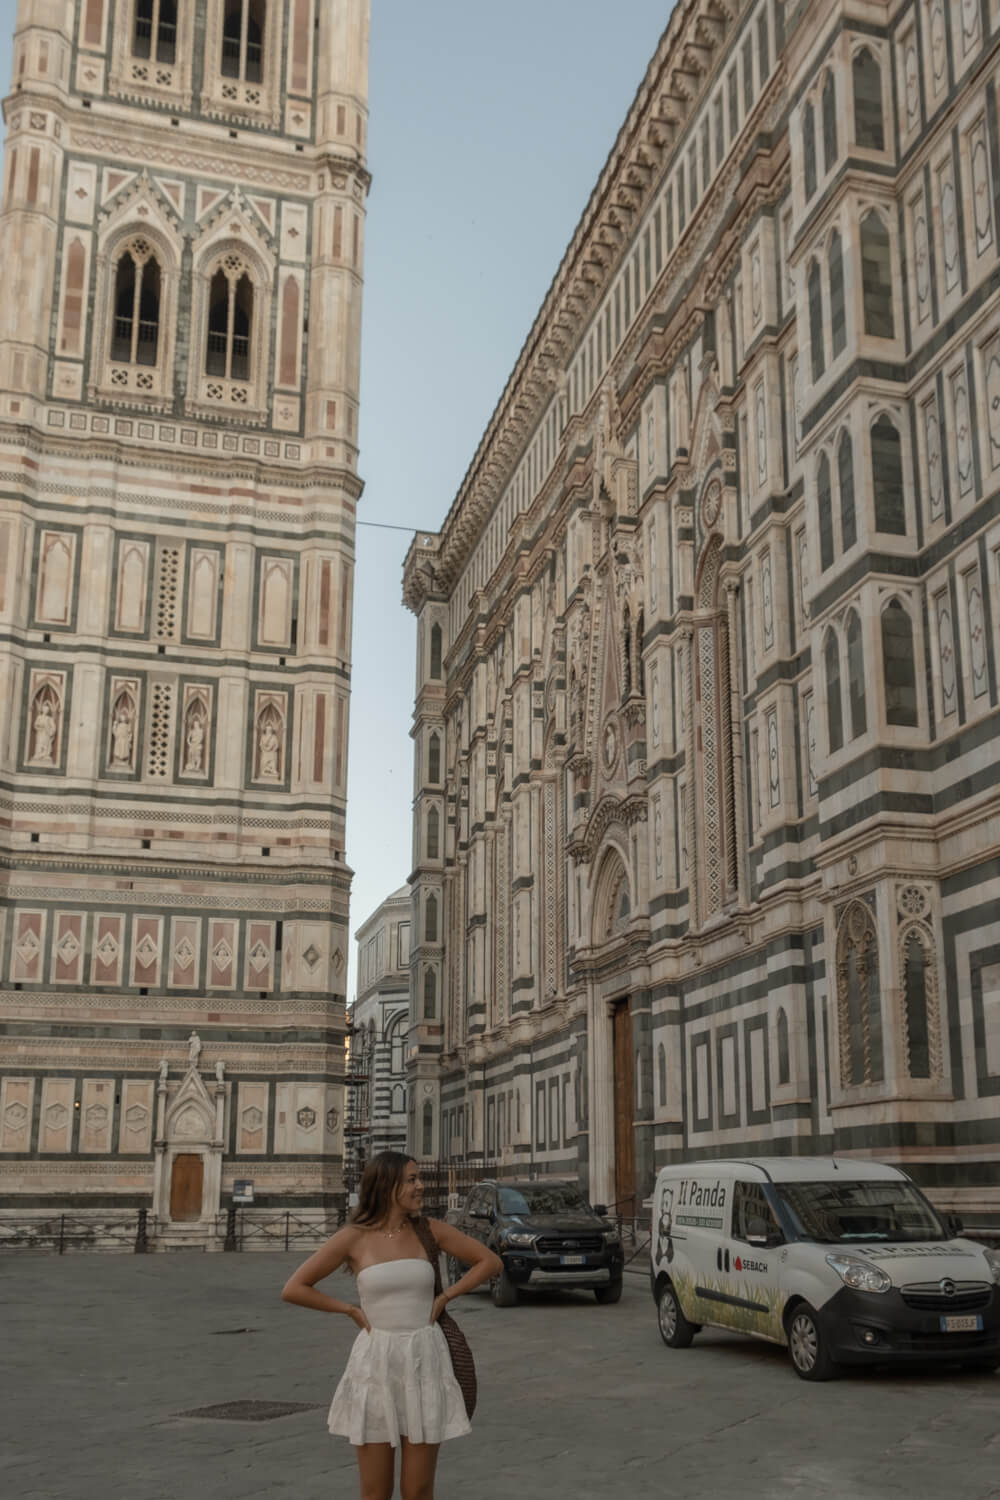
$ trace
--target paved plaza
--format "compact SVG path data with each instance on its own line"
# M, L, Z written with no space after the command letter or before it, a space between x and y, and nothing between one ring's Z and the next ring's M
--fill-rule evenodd
M472 1436L443 1446L436 1500L588 1500L616 1496L680 1500L793 1496L984 1500L1000 1497L1000 1380L945 1372L864 1375L821 1386L806 1386L793 1375L783 1351L720 1335L703 1335L688 1352L669 1351L661 1344L645 1277L633 1273L618 1307L600 1307L588 1294L553 1295L501 1312L480 1292L457 1304L481 1369L481 1405ZM316 1315L279 1302L279 1287L300 1256L175 1254L152 1256L23 1256L0 1259L0 1288L6 1349L0 1493L8 1500L353 1500L358 1488L351 1448L325 1433L325 1409L356 1330L347 1320ZM266 1422L214 1421L180 1415L195 1408L243 1400L308 1403L305 1410ZM341 1295L353 1295L346 1275L331 1283Z

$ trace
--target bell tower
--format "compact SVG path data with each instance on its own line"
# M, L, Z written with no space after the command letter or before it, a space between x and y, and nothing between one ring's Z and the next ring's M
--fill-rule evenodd
M184 1143L179 1093L204 1071L213 1103L198 1136L214 1167L184 1184L184 1235L214 1246L235 1178L254 1181L255 1213L281 1208L322 1223L341 1194L343 1045L350 875L344 849L357 458L360 325L366 196L368 0L18 0L0 206L0 468L0 1014L0 1215L152 1208L159 1242L171 1238L171 1182L157 1179Z

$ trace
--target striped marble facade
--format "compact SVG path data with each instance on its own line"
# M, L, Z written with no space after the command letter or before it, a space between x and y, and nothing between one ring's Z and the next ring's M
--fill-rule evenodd
M863 8L838 0L680 0L441 532L418 534L407 560L403 595L418 619L411 1069L419 1112L410 1143L426 1157L475 1155L578 1176L602 1202L645 1197L660 1164L697 1154L849 1151L901 1161L944 1205L986 1223L1000 1213L1000 827L997 648L1000 631L1000 3L895 0Z
M368 0L224 6L217 0L166 7L94 0L49 7L20 0L14 44L0 215L5 292L0 313L0 1129L0 1215L149 1207L159 1243L177 1236L213 1244L234 1179L253 1179L258 1209L289 1209L323 1223L342 1195L344 1034L349 882L344 843L355 515L360 301L366 174ZM174 1182L176 1157L188 1160L187 1187Z

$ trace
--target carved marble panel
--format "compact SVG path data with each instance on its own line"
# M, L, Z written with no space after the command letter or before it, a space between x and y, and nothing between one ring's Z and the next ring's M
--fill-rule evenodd
M236 984L238 953L238 923L232 920L212 919L208 925L208 988L213 989L233 989Z
M985 410L988 445L987 459L991 470L1000 469L1000 334L992 338L983 349L982 356L986 399Z
M251 921L246 924L246 943L244 988L250 991L270 991L274 986L274 954L275 928L273 922Z
M57 984L82 985L84 977L84 959L86 948L86 913L60 911L55 914L55 919L50 966L50 982Z
M167 983L170 988L195 989L199 984L200 962L201 919L193 917L175 917L171 918Z
M117 632L139 635L146 634L149 585L151 547L148 541L135 538L120 538L117 551L113 621L113 629Z
M90 982L95 985L118 986L122 983L124 952L124 931L125 917L119 914L99 913L94 918L93 944L91 955L91 967Z
M954 629L949 591L945 588L935 594L933 601L937 641L939 678L941 694L941 716L946 717L957 712L957 690Z
M264 1082L240 1082L237 1092L237 1128L236 1149L239 1154L266 1154L267 1148L270 1084Z
M14 915L10 960L10 974L12 982L38 984L42 982L48 913L42 909L17 909Z
M968 388L967 370L964 361L950 373L948 385L951 395L954 440L955 448L956 486L958 495L964 499L972 495L974 486L973 437Z
M83 1079L82 1084L80 1119L79 1152L84 1153L110 1153L112 1149L116 1083L114 1079Z
M941 231L942 273L945 291L950 294L959 287L961 274L960 259L957 196L953 162L950 153L938 164L935 176L936 180Z
M926 478L929 512L931 521L940 520L944 514L944 488L943 461L937 395L933 393L921 406L926 467ZM998 446L998 461L1000 461L1000 446ZM1000 378L1000 364L998 364L998 378Z
M35 1079L7 1076L0 1080L0 1152L26 1152L30 1150L32 1140Z
M160 984L162 960L163 918L152 915L135 915L132 919L132 933L130 985L144 988L157 988Z
M75 587L75 572L77 537L75 532L50 530L41 530L38 542L37 561L37 584L34 611L35 622L40 626L52 626L67 629L73 626Z
M150 1080L124 1079L121 1086L118 1150L120 1154L145 1154L151 1150L154 1119L155 1097L155 1082Z
M38 1149L40 1153L66 1154L71 1150L74 1126L76 1080L71 1078L49 1077L42 1081L39 1121Z

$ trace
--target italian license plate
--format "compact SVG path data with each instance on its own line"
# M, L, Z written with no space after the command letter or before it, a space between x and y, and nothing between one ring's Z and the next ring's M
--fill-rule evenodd
M586 1258L583 1254L578 1254L574 1255L562 1255L559 1262L563 1265L581 1265L585 1264Z
M952 1332L974 1332L983 1330L983 1320L981 1315L940 1315L940 1331L945 1333Z

